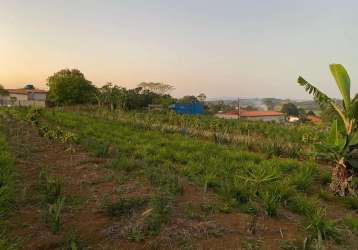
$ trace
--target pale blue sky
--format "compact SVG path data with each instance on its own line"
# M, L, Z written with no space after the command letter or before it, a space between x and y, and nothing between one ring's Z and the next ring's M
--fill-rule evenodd
M358 62L358 1L348 0L245 0L227 1L193 0L138 0L96 1L86 0L70 1L0 0L0 83L8 87L20 87L23 83L32 82L39 87L44 87L48 76L59 69L66 68L78 68L92 81L99 86L109 81L131 88L143 81L159 81L173 84L176 88L174 95L179 96L204 92L210 97L222 96L301 98L308 97L296 83L297 75L301 74L333 96L339 96L328 69L328 63L343 63L351 74L353 93L358 92Z

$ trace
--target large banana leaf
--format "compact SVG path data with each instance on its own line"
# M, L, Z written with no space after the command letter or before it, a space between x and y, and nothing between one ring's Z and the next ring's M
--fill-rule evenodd
M330 133L327 139L327 143L330 145L331 145L336 148L339 153L344 147L346 143L346 141L345 137L343 137L339 131L338 127L338 123L337 120L334 120L332 124Z
M344 106L346 111L349 112L350 108L350 101L351 103L350 96L350 79L348 74L344 67L340 64L331 64L330 67L331 72L334 77L336 81L336 83L339 89L344 101Z
M356 130L352 135L350 139L349 144L350 146L358 144L358 130Z
M321 107L329 107L337 113L341 119L346 128L347 132L349 129L350 125L349 118L338 106L335 102L335 101L330 98L316 87L308 82L303 78L299 75L298 82L299 84L304 87L306 91L310 94L312 94Z

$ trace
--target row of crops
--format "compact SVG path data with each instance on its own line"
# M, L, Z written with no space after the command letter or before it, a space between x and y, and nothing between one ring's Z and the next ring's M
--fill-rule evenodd
M302 215L307 235L306 244L322 245L324 240L342 241L342 228L346 228L348 224L356 225L357 221L353 218L348 217L338 221L333 221L326 216L325 200L332 198L325 189L330 180L329 172L320 170L314 162L291 159L284 159L260 153L249 152L229 143L225 144L220 144L200 138L194 138L170 131L154 130L150 127L136 126L120 119L101 119L87 113L64 112L56 110L40 110L36 119L41 121L46 127L69 132L75 136L77 142L99 157L113 157L113 165L119 168L124 168L129 173L133 171L142 171L156 186L165 186L166 190L173 194L180 194L180 184L176 176L184 176L201 187L206 192L210 190L218 194L224 202L218 210L225 212L230 212L237 209L251 214L255 217L263 213L272 217L281 216L281 211L286 210ZM24 109L15 111L15 115L28 119L33 111Z
M326 134L323 128L309 124L281 124L268 122L228 120L217 118L210 116L201 116L179 115L173 112L160 113L152 112L108 112L104 110L93 109L95 110L82 109L81 111L86 113L91 116L108 120L117 120L130 126L139 128L156 130L167 133L172 132L195 137L207 138L218 144L232 144L238 146L240 149L264 153L269 156L273 156L291 158L309 158L312 145L316 142L322 140Z
M14 174L14 166L10 151L8 147L3 124L4 119L6 119L6 114L0 110L0 221L3 223L0 223L0 249L11 249L15 244L7 240L6 220L8 217L12 207L14 198L14 181L15 183Z

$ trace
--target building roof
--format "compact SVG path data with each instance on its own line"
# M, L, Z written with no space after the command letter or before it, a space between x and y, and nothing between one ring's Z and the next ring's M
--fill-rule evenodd
M28 89L22 88L20 89L7 89L7 91L11 94L20 94L27 95L29 93L46 93L49 91L38 89Z
M307 119L314 123L320 123L321 122L321 118L318 116L313 115L309 115L308 114Z
M284 116L285 114L280 112L274 111L254 111L240 110L240 117L255 117L272 116ZM228 111L221 114L234 115L238 115L238 111Z

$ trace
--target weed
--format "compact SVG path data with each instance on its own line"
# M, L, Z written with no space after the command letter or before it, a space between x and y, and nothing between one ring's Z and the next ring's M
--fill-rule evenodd
M358 218L354 217L347 217L343 219L343 224L347 226L354 234L358 235Z
M48 207L48 214L47 218L49 222L51 225L51 229L53 233L58 233L60 229L61 223L61 213L64 206L65 198L63 197L58 197L54 204L49 204Z
M142 231L142 227L141 229L140 225L135 225L131 227L129 232L128 239L134 241L138 242L143 240L144 238L143 232Z
M263 205L268 216L273 217L277 215L277 209L278 209L280 205L281 197L279 193L275 190L271 191L272 190L267 190L260 193L260 197L263 203Z
M167 194L157 194L152 197L149 204L152 210L151 211L150 215L146 218L146 222L148 229L148 233L151 235L156 235L160 232L161 226L163 223L167 223L169 221L171 212L171 208L173 200L172 197Z
M330 183L331 181L332 176L331 171L325 170L321 170L319 174L319 179L322 185L326 185Z
M314 180L316 171L316 165L312 164L307 164L299 168L299 169L291 178L291 184L295 186L299 191L303 191L303 192L307 191L309 187L310 187Z
M315 210L318 205L318 201L309 198L304 195L300 194L298 194L290 198L286 201L286 206L293 212L301 214L306 215L314 213Z
M335 199L335 196L330 192L326 191L326 190L321 188L318 194L318 197L325 201L331 201Z
M63 185L61 179L57 177L49 176L47 170L43 169L41 169L39 175L39 191L43 194L45 203L53 204L62 194L62 187Z
M341 235L336 223L326 218L326 210L322 208L317 208L314 212L307 214L307 223L306 230L309 235L309 239L314 240L319 249L322 248L324 239L325 240L332 239L337 242L341 242Z
M142 208L147 204L147 199L143 198L136 197L134 198L121 198L118 202L108 205L107 205L105 209L107 214L111 216L129 216L133 214L135 210Z
M343 197L341 198L346 207L352 210L358 210L358 195L355 195L353 194L346 197Z
M242 242L241 241L242 249L247 250L259 250L260 248L260 246L258 242L254 240L244 240Z
M285 240L282 240L280 243L280 249L282 250L305 250L303 249L302 249L302 245L301 244L297 242L293 242Z
M189 203L185 205L184 210L184 215L188 218L194 220L201 219L201 216L199 212L198 214L197 208L196 210L192 203Z
M69 232L67 236L67 241L65 247L66 250L80 250L85 249L80 242L77 235L76 231L72 228Z
M179 177L171 172L170 170L164 168L162 169L148 168L147 171L147 175L152 185L156 186L157 187L163 192L168 192L174 195L175 194L180 194L183 192L183 188L180 182L179 181Z
M118 157L117 159L112 162L112 168L120 170L122 170L129 173L138 169L145 169L146 165L147 164L143 161L138 160L130 158L124 157Z

